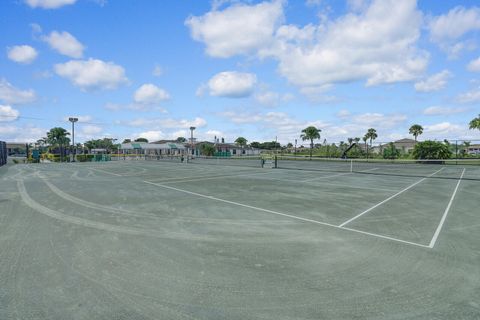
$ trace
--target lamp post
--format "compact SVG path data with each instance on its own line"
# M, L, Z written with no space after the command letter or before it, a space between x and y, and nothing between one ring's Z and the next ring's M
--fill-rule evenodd
M74 125L78 120L78 118L72 117L70 117L69 120L72 124L72 145L73 157L72 162L75 162L76 150L75 146L74 133Z
M294 154L296 156L297 143L297 139L295 139L295 143Z
M195 148L194 150L194 139L193 132L196 128L197 127L193 127L193 126L189 128L191 132L191 143L190 143L192 148L192 152L194 152Z

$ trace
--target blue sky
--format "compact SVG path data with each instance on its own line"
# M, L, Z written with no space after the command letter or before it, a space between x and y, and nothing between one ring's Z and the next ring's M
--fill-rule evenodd
M107 137L121 139L143 137L154 140L188 136L188 127L197 126L195 134L201 140L212 140L216 136L231 141L242 135L250 141L270 141L276 138L283 143L293 142L305 126L314 125L322 129L322 138L330 142L344 141L350 137L362 137L369 127L376 128L381 142L406 137L411 124L418 123L424 127L423 139L480 139L480 132L468 130L468 122L480 112L480 10L475 1L354 0L260 1L172 1L141 0L137 1L91 0L5 0L0 2L0 94L0 140L25 142L38 140L50 128L56 126L71 127L65 118L77 115L80 119L76 131L77 141Z

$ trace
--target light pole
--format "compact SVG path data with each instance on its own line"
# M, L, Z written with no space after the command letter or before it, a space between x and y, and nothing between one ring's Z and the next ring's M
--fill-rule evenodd
M69 120L72 124L72 145L73 157L72 162L75 162L76 150L75 146L74 133L74 125L78 120L78 118L72 117L70 117Z
M297 139L295 139L295 144L294 155L296 156L297 143Z
M196 128L197 127L193 127L193 126L189 128L191 132L191 143L192 151L194 154L194 139L193 132Z

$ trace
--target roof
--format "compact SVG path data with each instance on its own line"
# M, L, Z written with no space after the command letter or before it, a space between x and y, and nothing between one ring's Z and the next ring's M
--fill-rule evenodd
M153 143L135 142L131 142L133 143L129 143L121 144L121 149L126 150L148 150L169 149L177 149L181 150L185 149L184 145L180 143L165 143L159 144Z
M403 138L405 139L401 139L399 140L393 142L395 143L410 143L415 144L416 142L415 140L407 138Z

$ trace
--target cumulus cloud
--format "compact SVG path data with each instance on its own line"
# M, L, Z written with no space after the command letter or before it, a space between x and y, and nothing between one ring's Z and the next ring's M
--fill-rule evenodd
M203 42L209 55L217 57L228 57L240 54L251 54L261 58L269 57L278 60L278 71L292 83L301 87L318 87L329 84L365 80L367 85L373 85L415 80L424 72L429 60L428 54L417 47L422 21L422 13L417 9L415 0L398 1L394 0L376 0L363 2L357 8L359 12L351 12L335 19L321 18L319 25L311 24L301 27L293 25L278 25L283 19L283 2L265 2L258 5L234 5L222 11L214 10L201 17L194 17L187 20L187 25L191 27L193 38ZM254 26L251 30L249 20L256 16L258 9L269 17L263 19L261 30Z
M209 94L212 96L226 97L233 98L239 98L246 97L251 95L255 87L257 80L256 75L249 73L244 73L232 71L225 71L217 74L210 79L207 84L201 87L198 92L202 93L204 90L208 90Z
M146 138L149 142L165 139L167 138L167 135L163 132L160 130L148 130L150 131L146 131L139 133L134 134L136 140L136 138L141 138L139 137Z
M99 136L103 130L102 126L94 125L88 124L90 125L84 125L80 126L78 134L79 139L80 138L87 139L91 139Z
M4 103L13 105L30 103L36 100L36 95L33 89L26 90L22 90L15 87L11 84L5 79L0 79L0 101L4 102Z
M221 11L215 9L202 16L191 16L184 22L190 29L192 38L198 41L205 43L207 54L211 56L225 58L240 54L248 54L253 53L260 48L268 45L272 40L272 36L276 28L283 21L283 1L274 1L270 2L265 2L254 5L236 4Z
M444 89L446 85L449 78L451 78L452 74L447 70L444 70L424 80L415 83L414 87L417 92L427 92L438 91Z
M431 18L428 26L430 33L430 37L431 41L437 44L452 57L456 57L460 52L469 46L468 41L463 41L460 39L470 32L480 30L480 8L476 7L468 9L461 6L457 6L445 14Z
M15 46L7 48L7 55L9 59L15 62L23 64L29 64L35 60L38 55L36 49L30 46L26 45L17 45L19 46Z
M9 122L17 120L19 116L19 111L15 109L8 105L0 105L0 122Z
M77 0L25 0L25 3L32 8L52 9L56 9L66 5L70 5L74 4Z
M114 89L123 84L128 83L124 68L111 62L105 62L101 60L91 58L88 60L72 60L62 64L56 64L54 67L55 72L60 76L69 80L76 86L83 90L100 89Z
M423 114L428 115L448 115L466 112L466 111L470 110L468 108L460 107L446 107L436 106L432 106L423 110Z
M69 33L65 31L61 32L56 31L52 31L48 36L43 36L42 40L48 43L52 49L63 55L73 58L82 58L84 49L85 49L84 45L77 40L74 36Z
M192 126L198 128L204 127L207 125L207 121L204 119L197 116L194 120L180 119L180 120L169 118L138 118L131 121L125 122L118 122L121 124L130 126L135 127L160 127L170 129L183 129L188 128Z
M153 84L144 84L139 88L138 88L134 94L134 100L136 103L143 104L147 105L154 104L170 99L169 93L165 89L160 88Z
M478 88L459 94L457 97L457 102L462 103L473 103L480 102L480 88Z
M292 83L302 87L354 81L366 79L366 85L373 85L403 81L409 81L417 78L424 70L428 62L428 55L417 48L416 43L420 35L421 14L416 7L416 2L412 0L402 1L384 1L376 0L361 13L355 14L351 13L331 21L327 21L316 26L308 25L303 28L299 28L295 26L283 26L276 32L277 46L263 54L270 55L279 60L279 71Z
M159 77L163 75L164 71L162 67L159 65L157 64L156 63L152 72L152 75L156 77Z
M0 125L0 136L2 136L2 140L5 140L11 142L21 142L26 143L33 142L37 141L40 137L44 136L48 130L44 128L37 127L30 125L21 126L9 125Z
M471 61L468 65L467 68L468 71L473 72L480 72L480 57L476 59Z
M257 102L265 106L274 107L279 105L280 103L289 101L289 100L293 99L293 95L288 93L284 94L281 94L277 92L271 91L263 91L258 93L257 92L254 97Z

